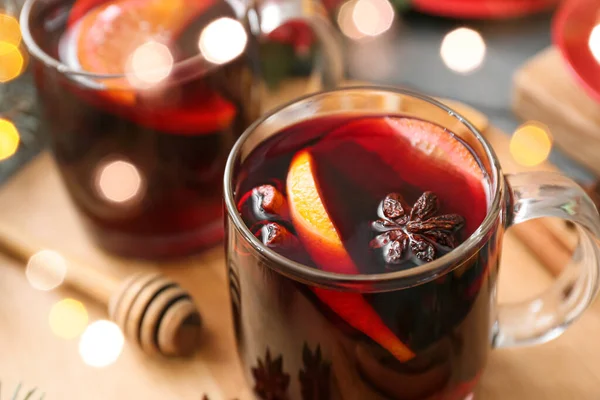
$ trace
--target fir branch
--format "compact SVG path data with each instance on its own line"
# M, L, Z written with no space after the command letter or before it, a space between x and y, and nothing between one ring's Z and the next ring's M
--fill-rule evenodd
M37 389L38 388L34 388L30 390L25 397L24 400L29 400L33 394L34 394Z
M20 382L17 386L17 387L13 395L12 400L17 400L17 397L19 393L22 386L22 385Z
M13 393L11 400L19 400L19 394L22 388L22 384L20 381ZM34 387L34 388L28 391L25 396L22 400L33 400L33 396L36 394L37 388L38 387ZM2 399L2 386L0 381L0 400ZM42 393L39 398L39 400L43 400L45 396L45 393Z

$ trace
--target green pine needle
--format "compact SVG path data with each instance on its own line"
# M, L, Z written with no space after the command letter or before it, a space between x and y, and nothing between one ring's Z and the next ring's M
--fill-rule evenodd
M13 395L12 400L17 400L17 397L20 391L22 385L21 384L20 382L17 386L17 387Z
M22 400L33 400L33 396L34 396L37 390L37 387L32 388L34 389L29 390L25 396ZM12 400L19 400L19 391L20 393L22 387L22 383L19 383L16 388L12 396ZM0 381L0 400L1 400L2 396L2 386ZM45 396L45 393L42 393L39 398L39 400L43 400Z
M37 389L38 388L34 388L30 390L25 397L24 400L29 400L34 393Z

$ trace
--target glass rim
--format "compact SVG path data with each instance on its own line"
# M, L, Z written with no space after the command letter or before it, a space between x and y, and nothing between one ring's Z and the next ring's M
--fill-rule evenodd
M434 279L449 266L458 266L465 255L475 248L494 226L501 209L503 188L501 167L498 159L491 146L479 131L464 117L446 105L429 96L411 90L379 85L348 86L316 92L296 98L269 111L247 128L234 145L227 159L224 176L224 199L227 215L252 248L273 262L277 271L296 280L336 289L386 283L393 284L411 279L409 286L425 283ZM480 144L489 160L491 170L492 190L490 202L486 216L476 230L460 245L445 255L430 262L405 270L373 274L344 274L324 271L291 260L266 247L247 227L238 211L234 197L233 178L234 168L243 145L256 129L270 118L289 107L315 97L348 91L375 91L408 96L424 101L445 111L465 125Z
M21 29L22 39L31 55L48 67L52 68L63 75L67 75L99 81L104 80L117 80L127 78L127 73L113 74L107 74L90 72L79 68L75 68L49 54L41 48L31 34L30 25L30 18L32 9L36 3L43 1L41 0L25 0L19 16L19 22ZM221 67L223 65L210 63L200 53L194 56L178 62L173 65L173 70L191 70L199 65L203 65L203 69L199 73L205 74Z

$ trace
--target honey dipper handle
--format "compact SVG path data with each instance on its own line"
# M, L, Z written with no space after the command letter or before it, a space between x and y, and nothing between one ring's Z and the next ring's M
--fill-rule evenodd
M50 246L45 246L32 236L5 225L0 224L0 251L23 262L23 266L27 265L31 257L37 253L44 250L54 250L61 256L65 263L66 267L66 271L64 283L104 304L108 304L111 294L119 287L120 277L113 276L89 265L87 263L76 260L54 249Z

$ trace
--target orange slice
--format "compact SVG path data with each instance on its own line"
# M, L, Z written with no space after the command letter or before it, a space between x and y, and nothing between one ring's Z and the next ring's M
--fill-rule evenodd
M101 74L120 74L124 73L130 57L138 47L150 41L166 44L171 43L179 32L213 2L207 1L161 0L119 0L106 2L94 8L82 17L78 42L77 46L79 63L84 70Z
M291 163L287 178L286 186L292 221L300 240L312 258L321 269L330 272L349 274L357 274L358 270L347 252L337 231L328 214L320 195L313 171L314 167L314 159L308 150L301 150L294 157ZM350 325L370 337L401 361L407 361L414 357L414 353L403 343L396 336L384 323L376 312L359 293L349 293L314 287L313 290L320 299Z
M74 3L69 15L67 24L71 28L81 18L89 11L94 8L107 1L108 0L78 0Z
M479 180L483 180L483 174L481 168L473 155L465 145L455 138L441 127L437 125L421 120L410 118L386 118L387 122L391 125L397 134L410 141L414 149L420 151L428 156L438 160L441 164L447 164L449 168L454 168L470 175L474 178Z
M465 145L440 126L419 119L402 117L377 117L356 120L345 125L327 136L319 146L329 149L334 149L346 141L351 141L360 145L366 150L373 152L379 155L382 160L410 183L423 179L425 175L435 170L443 169L448 172L470 177L479 182L483 179L483 172L474 156Z
M192 21L213 4L214 0L115 0L111 1L91 0L78 0L70 18L79 22L76 46L78 60L82 69L92 73L121 75L125 73L131 58L137 49L149 43L157 43L161 51L165 45L170 51L174 51L172 45L179 35ZM153 129L180 134L193 134L210 133L229 127L238 112L233 104L207 85L197 82L193 84L184 83L182 87L182 97L174 103L151 105L139 100L137 90L124 78L104 79L107 90L97 91L91 100L100 106L108 106L111 112L117 113L139 124ZM177 54L171 54L173 63L177 58Z
M355 274L359 272L345 249L338 233L322 202L313 173L313 157L308 151L304 150L295 155L291 163L287 178L287 189L290 206L290 213L296 230L304 246L316 263L336 272L348 274Z
M402 185L407 184L420 189L434 191L442 201L445 213L457 213L467 218L467 231L472 232L479 226L487 211L487 203L484 173L477 160L466 145L440 126L418 119L403 117L368 117L352 121L326 135L323 140L315 145L313 151L319 160L323 158L350 179L357 181L357 186L370 192L380 194L384 189L394 191L402 190ZM379 176L386 176L383 180Z

